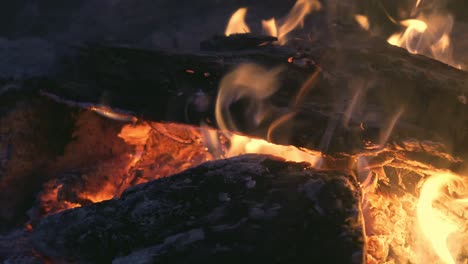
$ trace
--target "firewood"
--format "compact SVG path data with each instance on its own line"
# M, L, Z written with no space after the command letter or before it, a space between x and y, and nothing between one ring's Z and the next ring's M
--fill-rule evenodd
M39 254L59 262L102 263L106 262L125 263L136 261L140 263L302 263L308 262L362 263L364 254L363 232L359 206L360 190L354 177L344 172L322 172L313 170L305 164L289 162L273 157L257 155L247 155L224 160L209 162L172 176L130 188L118 199L66 211L46 217L33 229L30 242Z
M128 47L99 45L89 45L81 47L79 54L66 61L57 75L28 80L24 85L70 100L106 104L112 107L132 111L136 116L158 121L167 121L194 124L206 123L216 126L214 115L214 103L217 95L219 82L227 72L244 63L255 63L270 68L280 66L284 68L279 89L270 99L274 110L262 124L253 126L242 111L242 103L235 114L240 124L237 129L251 136L266 138L271 125L286 115L291 117L275 128L268 139L272 142L319 150L329 154L356 153L374 150L387 144L396 148L403 148L408 140L426 144L443 145L445 154L466 158L467 154L465 147L468 143L468 106L466 102L468 73L423 56L410 54L403 49L389 45L384 40L371 37L365 34L338 32L335 39L321 41L295 40L287 46L248 44L241 50L237 49L242 35L224 39L217 37L216 43L236 42L234 50L194 52L185 54L167 51L147 50ZM317 71L318 75L310 89L300 98L299 103L292 103L300 92L300 87ZM251 36L246 34L246 43L250 43ZM200 100L205 102L203 106L197 105Z

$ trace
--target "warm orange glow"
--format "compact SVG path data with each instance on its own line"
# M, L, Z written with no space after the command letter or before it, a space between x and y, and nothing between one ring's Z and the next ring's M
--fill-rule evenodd
M246 99L250 100L250 104L245 108L246 116L249 116L254 126L259 125L263 122L265 117L269 116L271 107L269 100L270 96L276 92L280 84L279 78L282 68L267 69L259 65L251 64L244 64L239 66L224 77L220 84L218 95L215 108L215 115L217 123L224 135L230 142L230 146L225 152L224 157L231 157L247 153L268 154L278 156L290 161L303 162L307 162L316 167L320 165L322 158L320 152L301 149L293 146L289 146L277 145L261 139L257 139L233 133L230 131L239 131L236 123L228 108L239 99ZM315 84L319 76L320 70L316 70L304 83L299 89L291 104L292 108L299 107L304 97ZM268 130L264 136L269 140L273 140L273 134L278 134L283 136L280 128L287 127L285 124L294 117L295 113L292 111L281 116L270 123ZM205 142L212 142L217 140L212 134L207 133L205 137ZM210 145L220 145L211 143Z
M145 145L150 135L150 133L151 127L145 123L141 123L143 124L133 125L127 125L123 126L121 131L118 135L118 137L122 138L128 144L137 146L138 145Z
M305 17L313 11L320 10L321 8L321 3L317 0L297 0L295 4L286 17L279 23L274 18L262 21L262 25L264 33L278 38L279 44L284 45L288 40L287 36L290 32L299 27L302 27ZM225 31L225 35L228 36L235 33L247 33L251 31L245 21L245 17L247 12L247 8L239 8L231 17Z
M262 20L262 24L263 30L266 35L277 37L278 35L278 31L276 23L275 18L271 18L273 19L266 20Z
M435 202L441 199L446 208L453 209L457 208L452 203L466 203L461 212L463 216L466 212L466 207L468 204L465 199L448 199L445 189L449 187L449 191L457 186L463 185L463 178L454 174L447 172L436 173L428 178L424 183L422 188L417 206L417 219L424 236L432 246L432 248L444 264L456 264L456 253L452 252L449 247L450 236L456 232L462 231L466 223L460 222L460 220L451 218L445 214L435 206ZM466 197L468 193L465 187L465 193L457 193L457 195L463 195ZM451 190L456 192L460 190Z
M424 21L417 19L407 19L409 20L404 20L399 23L407 29L402 33L393 35L387 40L390 44L405 48L411 53L416 54L421 50L421 41L422 35L426 30L428 26Z
M56 182L49 182L44 187L45 191L39 196L41 202L41 206L44 214L55 213L68 209L76 208L82 206L79 204L66 201L60 201L58 195L59 191L62 187L62 184L56 184Z
M105 106L90 106L89 109L103 116L117 121L128 122L137 122L138 119L130 114L120 113L113 110L109 107Z
M307 15L313 11L321 9L321 3L317 0L297 0L295 4L292 9L281 24L278 29L278 37L280 44L284 44L288 41L287 36L290 32L298 27L302 27L304 20Z
M119 193L115 185L110 182L109 182L100 188L99 192L95 193L89 193L85 192L80 194L81 198L89 200L94 203L112 199L112 198L117 196Z
M408 19L397 22L390 18L395 23L397 23L406 28L402 31L392 35L387 39L387 43L407 49L410 53L417 54L423 54L450 65L454 67L461 68L461 65L455 62L453 58L450 38L450 34L453 28L454 20L452 16L443 13L433 12L428 13L427 11L417 9L422 1L418 0L414 8L410 13L417 14L417 18Z
M230 138L230 142L231 146L226 155L228 157L232 157L237 156L243 154L266 154L284 158L285 160L299 162L307 162L311 164L311 166L316 167L320 165L321 159L321 153L316 151L305 151L293 146L286 146L274 144L261 139L257 139L245 136L238 135L233 133Z
M356 21L361 27L362 28L366 30L369 30L370 26L369 20L368 20L367 16L361 15L355 15L355 17L354 17Z
M232 34L241 33L247 33L251 31L245 21L245 17L247 12L247 8L240 8L234 13L233 13L228 23L225 31L225 35L228 36Z

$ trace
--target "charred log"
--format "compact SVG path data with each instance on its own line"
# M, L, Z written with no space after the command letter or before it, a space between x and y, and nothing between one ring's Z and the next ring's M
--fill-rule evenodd
M252 36L247 36L244 49L238 49L241 36L229 39L217 39L213 43L235 42L235 50L221 51L207 51L196 54L184 54L113 46L89 45L81 48L79 54L66 62L60 72L52 77L31 79L24 84L28 87L33 87L68 100L106 104L116 108L132 111L135 115L161 121L171 121L194 124L207 123L216 126L214 118L214 106L220 80L225 74L240 64L251 62L271 68L281 66L285 69L281 77L281 88L270 98L275 110L262 124L253 126L242 118L243 113L235 113L239 118L241 132L254 136L265 138L271 124L289 114L288 120L275 128L269 140L274 142L321 150L331 154L340 152L355 153L375 149L376 145L388 143L396 148L404 148L406 140L412 140L423 144L429 142L442 143L445 153L463 157L467 154L464 147L468 143L467 126L468 114L466 100L468 75L464 72L422 56L409 54L405 50L388 45L385 41L357 33L346 34L333 41L323 42L297 41L286 48L269 44L259 47L257 42L250 44ZM320 71L309 92L304 93L298 103L291 104L300 92L300 88L316 71Z
M209 162L176 175L130 188L118 199L66 211L44 218L34 229L28 243L32 244L39 255L58 261L89 263L101 263L105 262L126 263L134 261L141 263L211 263L219 261L223 263L257 263L261 262L302 263L309 262L362 263L364 254L363 233L359 206L360 192L355 178L343 172L321 172L308 168L307 164L294 163L267 156L251 155Z

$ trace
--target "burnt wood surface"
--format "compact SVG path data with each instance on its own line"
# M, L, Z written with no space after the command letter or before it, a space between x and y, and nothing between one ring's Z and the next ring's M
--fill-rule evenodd
M268 68L283 66L280 89L269 99L273 109L261 125L253 125L241 102L233 110L240 124L237 129L249 135L266 138L268 128L276 121L287 115L292 117L275 128L269 139L274 142L321 150L330 154L343 153L356 153L375 148L375 144L386 143L396 147L404 147L404 141L415 140L424 143L433 142L442 143L446 153L465 158L468 136L467 73L423 56L410 54L403 49L391 46L381 39L373 38L362 32L345 33L337 30L336 36L323 41L294 40L288 46L260 45L253 40L256 36L247 35L246 43L256 43L248 48L239 44L242 35L231 38L235 50L212 51L184 54L159 50L147 50L121 46L92 44L80 47L78 54L66 57L55 75L31 78L18 84L36 92L40 90L68 100L109 105L114 108L132 111L136 116L162 121L170 121L194 124L206 123L216 126L213 113L219 82L226 73L243 63L256 63ZM315 71L319 71L318 77L297 103L293 103L301 87ZM230 47L228 38L217 37L211 44L216 50L217 43Z
M33 229L32 234L18 233L0 237L0 252L4 261L12 264L22 260L32 264L38 257L57 263L199 263L362 263L364 254L363 226L359 205L361 194L355 178L345 172L325 172L315 171L306 164L289 162L269 156L255 155L246 155L229 159L209 162L175 175L129 188L120 198L66 211L43 218ZM17 247L7 241L15 238Z

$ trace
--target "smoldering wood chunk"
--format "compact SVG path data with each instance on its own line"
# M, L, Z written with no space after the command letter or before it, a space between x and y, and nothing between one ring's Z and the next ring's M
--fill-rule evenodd
M358 153L368 150L367 142L399 144L403 141L412 140L419 142L431 141L444 144L446 152L463 158L468 155L464 147L467 143L468 105L466 101L468 74L427 57L410 54L403 49L389 45L386 41L356 32L340 31L335 41L292 40L287 46L271 45L263 48L220 51L209 51L187 54L122 47L91 45L82 48L78 56L68 62L59 74L35 85L48 92L73 100L106 103L113 107L132 111L138 115L149 119L195 124L202 122L216 125L214 110L220 81L227 72L244 63L255 63L270 69L283 66L280 88L269 99L272 111L260 125L253 126L243 116L252 116L247 113L234 113L240 132L252 136L265 138L270 125L288 114L293 116L272 131L270 141L280 144L287 144L319 150L330 154L343 153ZM291 106L301 92L301 87L316 71L320 71L313 85L300 95L300 102ZM239 40L247 38L238 36Z
M243 34L234 34L227 36L216 35L209 39L201 42L200 45L201 50L217 51L238 50L252 49L264 47L273 44L271 43L278 40L276 37L260 35L257 35L249 33Z
M113 261L119 263L318 263L324 260L331 263L362 263L364 250L363 233L359 207L360 191L354 177L340 172L319 172L310 168L304 163L293 163L269 156L255 155L247 155L234 158L209 162L172 176L129 188L117 199L70 210L46 217L34 229L31 240L40 254L57 261L88 263L101 263Z

